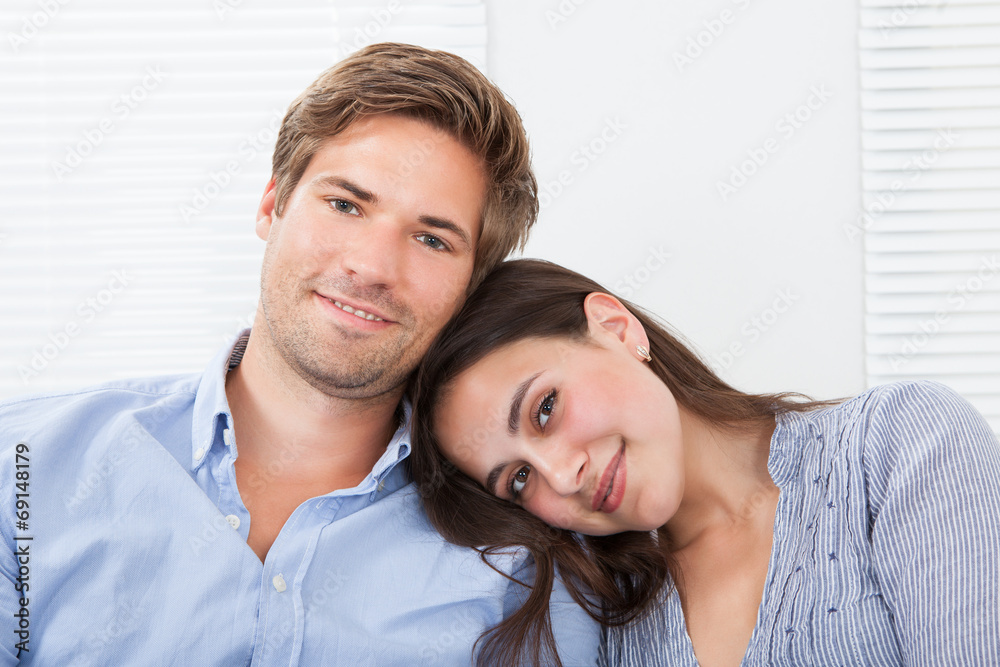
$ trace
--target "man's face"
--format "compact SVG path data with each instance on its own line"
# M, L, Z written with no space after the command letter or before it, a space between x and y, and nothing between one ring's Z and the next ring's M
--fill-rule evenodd
M275 190L271 182L258 211L257 234L267 242L262 270L262 308L267 330L262 332L287 366L314 387L330 395L347 398L370 398L399 388L425 352L431 342L463 300L472 271L486 189L486 176L478 158L451 136L421 121L394 115L381 115L358 121L320 147L292 193L280 217L274 215Z

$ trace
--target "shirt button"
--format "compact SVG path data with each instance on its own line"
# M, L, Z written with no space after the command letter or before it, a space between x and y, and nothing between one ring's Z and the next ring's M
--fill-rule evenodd
M231 429L226 428L223 432L223 439L225 444L229 447L234 447L234 438Z
M240 519L235 515L230 514L226 516L226 519L229 523L233 529L238 529L240 525Z
M384 481L380 480L377 486L377 490L380 492L384 490L385 485Z
M204 457L205 453L205 449L200 447L195 451L194 455L195 459L199 461Z
M276 591L280 593L285 591L287 587L282 575L278 573L272 580L273 585Z

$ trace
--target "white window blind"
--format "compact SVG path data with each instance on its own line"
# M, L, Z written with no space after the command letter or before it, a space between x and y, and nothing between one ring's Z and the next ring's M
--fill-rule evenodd
M927 1L862 0L860 42L864 211L844 229L849 236L864 239L866 255L866 330L868 382L874 384L904 379L933 379L946 383L970 399L1000 434L1000 0Z
M255 210L269 176L274 139L287 105L321 71L349 53L374 41L400 41L453 51L485 69L486 31L484 3L463 0L418 4L403 0L339 2L324 0L172 0L135 2L128 0L16 0L0 7L0 24L8 29L0 46L0 180L5 214L0 220L0 397L77 387L117 377L199 371L224 341L253 320L264 243L254 235Z

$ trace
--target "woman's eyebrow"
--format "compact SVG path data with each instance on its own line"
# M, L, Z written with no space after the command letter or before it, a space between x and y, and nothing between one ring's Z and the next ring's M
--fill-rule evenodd
M501 462L492 469L489 474L486 481L486 489L493 495L498 495L496 489L497 482L504 469L508 466L508 462Z
M531 385L534 381L541 374L540 372L530 377L519 385L512 398L508 418L508 433L512 436L516 436L519 430L520 414L523 401Z

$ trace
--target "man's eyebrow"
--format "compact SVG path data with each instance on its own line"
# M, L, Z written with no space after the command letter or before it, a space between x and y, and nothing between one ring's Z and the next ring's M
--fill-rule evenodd
M465 230L455 223L449 220L433 216L422 215L418 218L420 222L430 227L449 231L458 236L460 241L470 250L472 250L472 242Z
M512 436L516 436L519 430L520 414L523 401L531 385L534 381L542 373L537 373L530 377L519 385L512 398L508 418L508 433Z
M335 186L348 191L357 198L366 203L379 204L379 197L372 192L346 179L335 176L318 176L309 184L313 187L324 187Z

